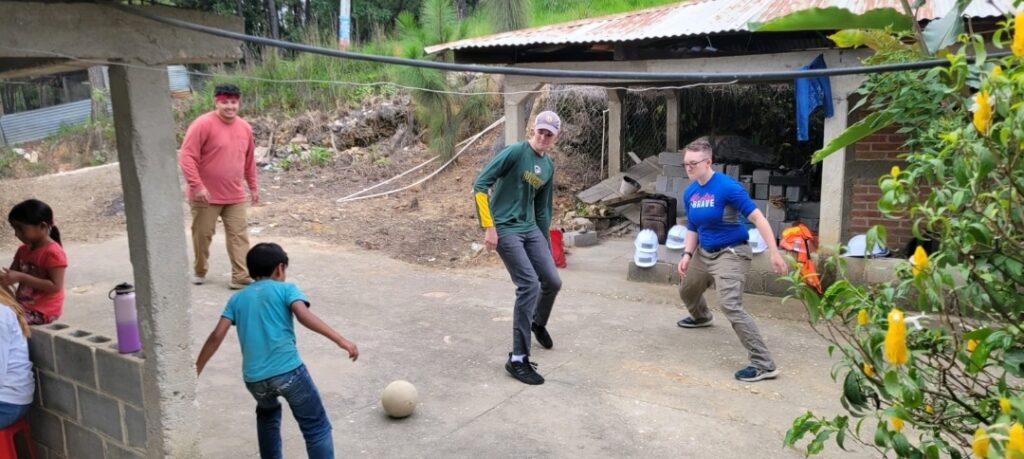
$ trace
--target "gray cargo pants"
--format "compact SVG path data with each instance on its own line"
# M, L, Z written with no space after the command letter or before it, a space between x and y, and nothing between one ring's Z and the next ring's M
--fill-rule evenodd
M702 294L714 283L719 296L721 310L730 322L741 343L747 351L752 367L770 371L776 368L772 358L754 320L742 307L742 300L746 275L749 270L752 258L752 251L750 245L742 245L712 253L700 248L696 251L687 269L687 274L680 284L679 291L680 296L692 317L696 319L712 318L712 314Z
M526 233L508 233L500 235L497 247L497 252L504 263L516 287L516 297L513 321L513 355L529 355L532 335L531 324L535 321L538 325L546 326L556 297L561 287L561 281L552 256L549 243L538 228Z

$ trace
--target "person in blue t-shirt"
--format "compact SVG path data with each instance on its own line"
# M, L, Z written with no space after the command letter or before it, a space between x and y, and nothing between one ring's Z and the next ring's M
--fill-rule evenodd
M312 458L334 458L331 424L323 406L320 395L300 357L296 345L293 317L307 328L326 337L346 351L353 362L360 356L357 346L343 337L309 310L310 303L296 285L285 282L288 256L278 244L261 242L249 250L246 259L249 274L255 281L230 298L220 319L201 350L196 363L197 374L201 374L206 364L218 349L231 326L235 324L243 358L242 369L245 385L257 402L257 428L259 451L262 458L282 458L280 429L281 411L280 396L287 401L304 437L308 456Z
M681 328L697 328L710 326L713 318L703 294L713 283L717 289L721 310L731 323L747 353L751 364L735 373L736 379L749 382L775 378L779 372L753 318L741 307L746 277L753 255L751 247L747 244L748 233L740 219L740 214L754 224L767 244L772 267L779 275L788 272L788 265L779 252L773 232L768 221L738 182L725 174L715 173L712 167L712 148L706 138L699 138L684 148L684 166L692 182L682 195L687 217L687 230L684 253L678 265L678 271L682 279L679 289L680 296L690 314L676 323Z

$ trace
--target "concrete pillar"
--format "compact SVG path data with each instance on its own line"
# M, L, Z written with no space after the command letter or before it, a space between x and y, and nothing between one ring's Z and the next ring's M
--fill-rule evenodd
M186 276L189 268L185 239L181 191L177 172L175 126L171 111L167 72L162 68L154 69L114 66L109 69L113 113L128 229L130 257L133 266L145 362L143 368L143 398L148 443L147 448L149 458L192 458L200 456L198 446L200 434L196 396L196 380L190 336L190 291Z
M823 161L819 233L819 247L827 251L841 243L843 218L845 213L845 197L851 190L847 183L846 171L847 161L846 148L837 151L829 156ZM831 78L831 86L833 99L834 117L824 119L824 144L828 144L848 127L849 97L863 81L864 77L855 75Z
M675 152L680 149L679 140L679 118L680 114L679 95L679 90L672 89L665 92L666 106L666 147L665 151L671 152Z
M510 83L506 76L505 92L512 93L504 95L505 123L505 141L506 145L522 141L526 139L527 131L529 124L529 112L528 108L530 100L536 95L530 91L535 91L541 86L536 84L517 85Z
M624 129L623 104L625 96L625 90L621 89L607 89L609 106L608 121L608 176L610 177L622 171L621 165L624 145Z

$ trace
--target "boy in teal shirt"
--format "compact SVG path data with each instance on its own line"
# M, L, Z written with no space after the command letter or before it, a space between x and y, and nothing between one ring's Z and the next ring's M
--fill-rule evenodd
M261 458L282 458L280 433L281 405L277 397L283 397L288 403L305 439L308 456L312 458L334 458L330 421L325 411L318 391L300 358L296 345L293 317L305 327L326 337L348 352L351 360L355 361L359 354L357 346L343 337L311 312L309 302L295 284L285 282L288 256L278 244L261 242L249 250L246 258L249 274L256 281L232 296L227 304L220 320L202 348L196 362L197 374L201 374L206 364L219 347L231 326L235 324L243 357L243 378L247 388L256 400L258 439Z
M542 346L549 349L554 346L546 327L555 299L562 285L551 254L549 230L552 212L554 165L547 153L557 140L561 125L558 115L550 111L544 111L537 116L532 134L529 140L507 146L486 165L474 183L475 200L481 225L485 230L485 246L489 249L496 249L517 288L513 322L513 349L505 366L506 370L519 381L532 385L543 384L544 378L535 371L535 364L529 360L531 332ZM490 189L494 190L490 197L486 192Z

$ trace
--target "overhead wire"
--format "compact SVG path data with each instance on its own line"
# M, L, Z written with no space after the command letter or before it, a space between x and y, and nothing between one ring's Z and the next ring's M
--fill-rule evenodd
M490 96L519 95L566 92L573 92L579 87L592 87L610 90L623 90L629 92L638 93L667 90L678 90L704 86L724 86L737 84L738 80L718 82L704 82L681 85L633 86L610 86L587 84L574 84L569 87L529 90L503 91L472 91L440 90L401 84L387 81L377 82L361 82L341 80L299 79L276 79L236 74L230 77L234 79L280 84L317 84L362 87L391 87L408 90L460 96ZM83 58L58 52L0 45L0 49L4 49L26 53L44 54L87 64L124 67L163 72L162 68L130 63L96 59ZM221 74L186 69L185 74L213 78L225 76Z
M936 59L905 63L819 69L754 72L651 72L568 70L519 67L503 67L473 64L461 64L366 54L320 47L249 35L162 16L139 10L122 4L105 2L104 5L123 12L169 25L225 38L301 52L344 58L449 71L555 78L580 78L606 80L662 81L685 82L725 82L733 80L744 82L784 81L805 78L853 75L924 69L951 65L947 59ZM1009 51L989 54L993 57L1008 56Z

